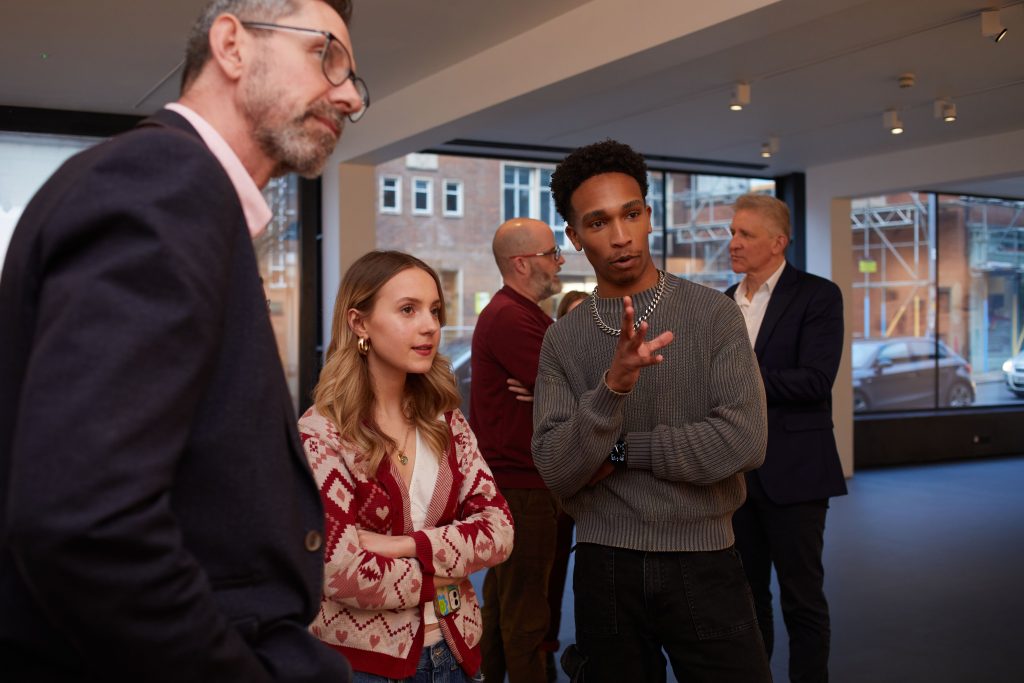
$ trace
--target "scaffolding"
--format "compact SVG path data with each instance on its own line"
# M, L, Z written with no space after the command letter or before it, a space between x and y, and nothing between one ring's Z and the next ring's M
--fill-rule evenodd
M666 207L666 217L668 245L667 257L682 260L682 275L689 279L714 288L723 288L737 282L741 277L732 272L728 255L728 248L731 238L730 226L735 202L740 196L752 191L772 192L773 187L755 188L756 179L721 176L690 176L695 185L680 191L669 191L670 200ZM671 174L666 182L671 183Z
M942 247L947 255L963 255L962 277L947 273L945 286L937 278L938 249L937 230L939 198L936 194L911 194L906 201L884 205L877 199L855 201L850 217L854 236L853 254L860 274L852 286L863 295L863 337L888 336L899 333L916 336L953 337L954 350L968 355L976 372L996 371L1006 356L1018 353L1024 346L1024 315L1022 311L1021 287L1024 282L1024 203L966 196L941 198L942 210L961 209L963 223L944 223ZM941 314L951 317L938 327L939 301L946 297ZM958 320L966 312L967 321Z
M1006 210L1008 205L1006 201L959 197L954 203L964 207L968 218L966 225L968 232L971 258L970 265L971 269L980 271L1007 270L1011 269L1024 273L1024 202L1017 202L1015 206L1009 205L1013 212L1006 224L993 225L990 216L994 208ZM976 219L970 218L976 214L971 208L980 208L980 217Z
M854 235L854 254L858 259L858 268L861 278L853 283L853 289L862 291L863 309L863 337L890 337L908 315L913 336L928 336L935 334L935 265L933 257L936 238L934 202L924 203L919 195L913 194L908 202L888 205L875 204L872 200L857 200L851 212L851 224ZM872 304L874 291L878 293L879 308L877 326L873 325ZM897 300L890 305L890 295Z
M959 197L948 202L963 208L969 248L968 252L973 294L982 300L982 306L971 306L972 316L971 329L984 353L978 364L983 371L990 366L990 347L1002 355L1017 355L1024 346L1024 318L1021 314L1021 287L1024 277L1024 202L1010 202L1003 200L972 197ZM1000 278L1003 282L1004 306L1008 311L1002 322L1009 325L1009 347L1000 346L998 336L993 344L989 330L999 324L992 319L1000 317L1000 311L993 311L990 302L992 285ZM998 356L994 362L998 365Z

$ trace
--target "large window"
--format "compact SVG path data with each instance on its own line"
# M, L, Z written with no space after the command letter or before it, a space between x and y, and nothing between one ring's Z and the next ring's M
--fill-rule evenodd
M930 409L1018 403L1024 393L1024 280L1024 202L928 193L903 193L855 200L852 212L854 278L852 303L857 324L853 331L853 375L855 411L861 412Z
M664 202L665 224L663 245L666 269L680 276L722 291L742 278L732 272L728 249L731 237L730 228L733 213L732 206L740 195L752 192L773 195L775 188L774 181L768 179L676 173L666 173L652 188L661 185L668 200Z
M555 234L556 244L564 248L568 245L564 232L565 221L557 212L550 189L550 181L554 166L525 165L507 162L503 164L502 205L503 220L519 217L528 217L543 221L551 226Z
M254 246L268 302L269 314L295 407L300 408L300 326L299 322L301 279L300 224L298 206L298 181L294 175L272 180L263 192L273 212L273 217L266 231L255 239ZM100 141L95 138L74 137L53 135L0 133L0 267L11 235L25 206L39 188L68 157Z
M71 156L99 142L97 138L34 134L0 133L0 268L2 266L9 242L15 226L28 202L45 181Z
M294 174L272 180L262 191L274 215L266 229L253 240L261 278L267 298L270 317L289 388L296 410L301 409L300 392L300 361L303 355L300 333L301 289L302 280L301 237L302 225L299 212L298 178Z
M438 271L445 293L448 323L442 334L442 350L451 358L465 397L469 384L470 339L479 313L503 284L490 248L495 229L507 219L523 216L545 221L551 227L556 243L563 248L565 262L560 273L563 292L573 289L591 291L596 284L593 269L582 252L577 252L564 234L565 222L555 209L549 181L556 164L425 154L399 158L377 166L378 183L387 178L397 188L404 182L413 187L429 173L438 178L443 218L427 219L380 210L377 217L377 248L402 250L418 255ZM770 180L651 171L647 199L652 208L651 252L657 266L714 287L724 288L733 281L727 257L731 204L738 195L748 191L773 192L775 184ZM552 315L560 298L558 294L540 305Z

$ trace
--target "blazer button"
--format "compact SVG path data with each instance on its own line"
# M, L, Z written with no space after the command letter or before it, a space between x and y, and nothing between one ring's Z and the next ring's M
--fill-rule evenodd
M321 533L315 530L310 530L305 537L305 549L310 552L315 552L321 549L323 542L323 538Z

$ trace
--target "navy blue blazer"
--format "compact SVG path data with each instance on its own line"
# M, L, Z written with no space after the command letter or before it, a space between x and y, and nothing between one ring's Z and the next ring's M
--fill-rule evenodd
M767 400L768 442L764 465L747 476L757 476L770 499L777 504L789 504L846 494L846 487L833 432L831 394L843 349L843 303L840 289L829 280L798 270L787 263L772 293L754 347L760 367ZM733 299L738 284L725 291Z
M9 681L348 681L349 664L307 632L321 598L323 514L317 488L297 438L296 423L269 319L249 233L237 195L222 167L183 118L165 110L135 129L71 158L43 187L26 208L12 239L0 283L0 677Z

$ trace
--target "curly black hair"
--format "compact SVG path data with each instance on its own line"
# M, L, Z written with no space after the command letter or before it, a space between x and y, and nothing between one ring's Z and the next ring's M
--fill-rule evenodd
M648 191L647 166L643 156L627 145L610 139L578 148L569 154L556 168L551 177L550 187L558 213L571 225L575 219L572 213L571 197L580 185L593 176L605 173L616 172L631 176L637 181L645 199Z

